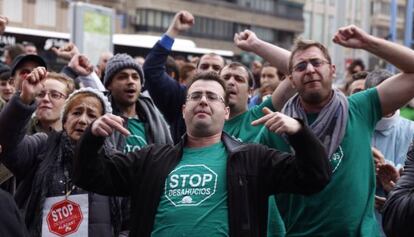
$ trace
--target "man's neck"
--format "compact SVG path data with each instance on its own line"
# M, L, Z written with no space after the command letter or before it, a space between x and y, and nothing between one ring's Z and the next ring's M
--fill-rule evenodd
M197 148L209 146L218 143L221 139L222 132L218 133L211 136L205 137L200 137L194 136L188 133L187 134L187 142L186 146L192 148Z
M229 120L230 119L231 119L246 112L248 110L247 108L247 104L245 108L244 106L243 109L236 109L232 108L234 109L230 108Z
M306 113L318 113L328 104L331 99L333 95L333 90L330 95L324 100L318 103L308 103L301 99L300 101Z
M118 104L118 107L122 115L129 118L131 117L135 117L137 115L136 110L136 105L134 102L134 104L126 106L123 106Z

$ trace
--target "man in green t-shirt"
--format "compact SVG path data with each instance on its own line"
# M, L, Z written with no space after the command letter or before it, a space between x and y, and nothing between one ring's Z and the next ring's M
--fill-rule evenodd
M132 57L126 54L117 54L108 60L106 67L104 79L103 83L109 92L109 97L115 114L123 117L125 121L124 125L132 135L126 138L117 133L114 137L116 148L121 151L128 152L141 148L152 143L172 143L172 139L167 124L156 108L151 98L141 94L141 89L145 80L142 68L136 63Z
M296 154L285 153L256 144L244 144L223 133L224 121L229 118L228 96L225 83L215 72L196 75L188 87L188 93L182 111L186 126L186 135L176 146L159 144L154 144L126 154L101 149L105 138L116 130L127 136L129 132L122 126L123 118L111 114L98 118L85 133L79 144L77 155L74 159L74 182L84 189L108 195L131 196L131 236L249 236L262 237L266 236L268 197L277 193L299 193L308 195L320 191L329 181L331 172L325 150L321 142L311 133L309 128L298 121L278 112L268 112L266 116L254 121L254 124L263 124L271 130L286 135Z
M290 78L281 83L275 93L280 97L286 95L283 91L292 86L296 89L297 94L289 100L282 110L285 114L303 119L312 129L326 147L333 172L333 179L323 191L317 194L306 197L298 195L278 195L277 202L287 230L286 236L378 236L379 232L375 222L374 211L375 174L370 146L371 136L377 121L384 115L394 111L405 104L413 97L414 79L414 51L404 47L370 35L355 26L340 28L333 39L335 43L351 48L363 49L390 62L402 72L375 88L347 97L331 87L335 73L335 66L332 62L326 47L316 41L298 40L293 47L292 53L279 47L270 44L258 39L254 33L248 30L235 35L235 43L242 49L256 53L272 63Z

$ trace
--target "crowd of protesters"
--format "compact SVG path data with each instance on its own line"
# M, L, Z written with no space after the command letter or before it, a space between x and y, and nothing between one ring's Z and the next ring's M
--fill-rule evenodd
M350 64L343 88L334 86L336 68L326 47L317 41L297 39L290 51L262 40L249 30L236 33L234 39L235 46L264 58L264 62L255 61L249 66L213 53L191 58L171 57L172 47L176 38L191 29L197 19L188 11L180 11L174 16L167 30L146 56L102 52L96 67L71 43L52 51L68 64L58 72L48 71L48 63L38 55L34 44L14 45L6 47L0 70L0 236L235 236L324 236L328 237L351 236L414 236L414 193L414 123L408 119L414 112L412 108L414 93L414 51L371 35L354 25L340 28L333 37L333 42L344 47L364 50L393 64L400 72L394 75L384 70L369 71L360 59ZM1 34L7 25L7 17L0 17Z

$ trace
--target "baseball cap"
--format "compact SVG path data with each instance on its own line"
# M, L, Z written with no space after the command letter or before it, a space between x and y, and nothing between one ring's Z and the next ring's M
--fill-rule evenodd
M22 55L18 55L13 61L11 67L11 75L14 76L16 71L23 63L28 62L34 62L41 66L45 67L47 70L47 66L46 63L41 57L37 55L30 54L24 55L26 54L20 54Z

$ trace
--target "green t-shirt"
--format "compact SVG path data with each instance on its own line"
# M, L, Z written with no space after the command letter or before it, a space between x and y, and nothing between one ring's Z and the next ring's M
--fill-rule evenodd
M273 108L272 101L269 99L263 102L259 105L258 105L243 113L233 118L226 121L224 125L224 129L223 130L235 138L243 142L252 142L260 131L263 126L264 125L252 126L251 122L257 119L262 117L264 115L262 111L263 107L268 107L269 109L274 110Z
M329 184L320 192L311 196L291 195L277 195L277 201L280 212L285 222L287 232L286 236L324 236L329 237L380 236L374 214L375 177L375 173L371 150L371 137L376 123L382 116L381 107L377 90L373 88L353 95L348 98L349 104L349 114L344 138L336 152L330 157L333 175Z
M154 228L152 232L152 237L177 236L228 236L228 217L226 172L227 154L224 144L221 142L208 147L198 148L184 148L182 159L173 171L168 175L165 184L164 191L159 204L155 218Z
M277 149L284 151L289 151L290 149L289 145L278 135L269 131L264 125L252 126L251 122L264 116L262 109L267 106L269 109L274 110L271 98L267 99L260 104L241 114L225 122L224 131L231 135L235 138L243 142L250 142L259 143ZM268 236L283 236L285 231L283 222L275 205L274 196L269 197Z
M130 152L135 150L139 150L145 146L148 145L146 135L144 124L137 119L135 118L129 118L127 124L127 128L131 135L126 138L126 144L124 149L124 153Z

